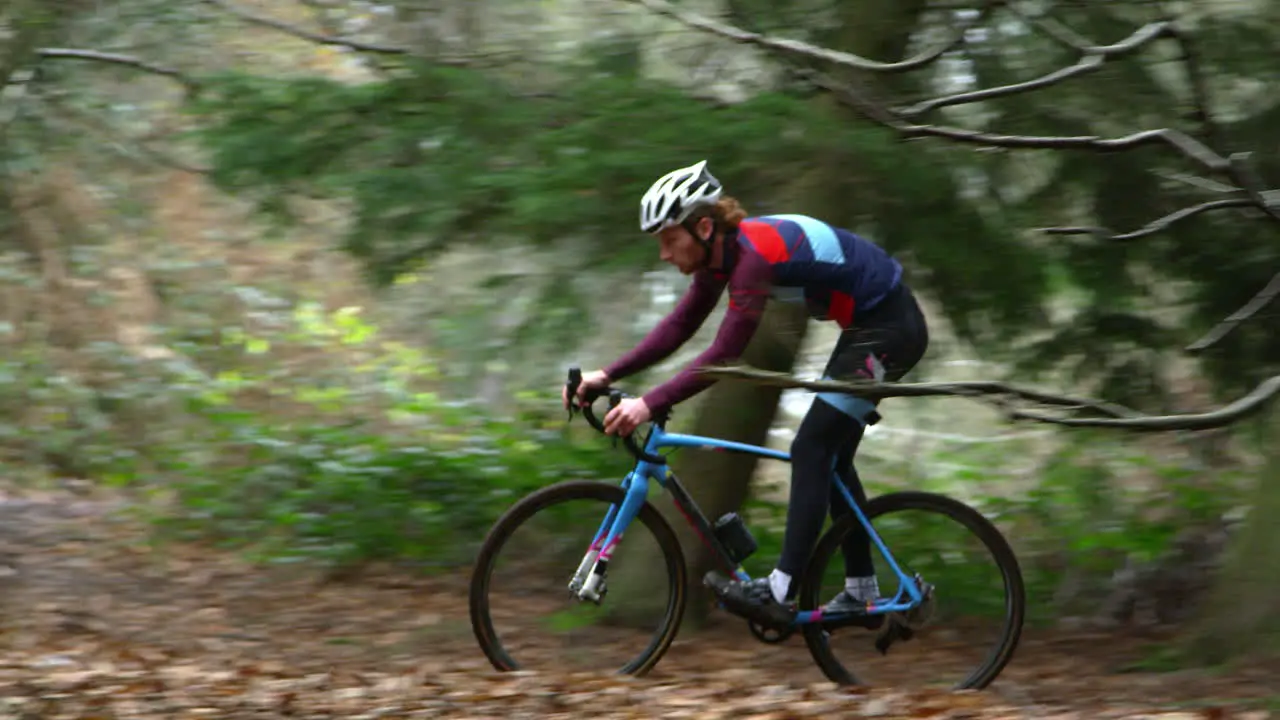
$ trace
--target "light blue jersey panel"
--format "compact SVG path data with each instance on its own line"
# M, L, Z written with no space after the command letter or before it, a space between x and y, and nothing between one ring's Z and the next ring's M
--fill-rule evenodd
M789 214L767 216L774 219L791 221L799 225L806 236L816 260L836 264L844 264L846 260L843 249L834 231L826 224L808 216Z

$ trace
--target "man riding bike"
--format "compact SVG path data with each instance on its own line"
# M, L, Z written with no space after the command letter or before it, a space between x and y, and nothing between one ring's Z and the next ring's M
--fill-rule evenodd
M875 244L851 232L807 216L791 214L750 217L709 172L705 160L659 177L640 200L640 228L659 238L660 258L692 277L692 283L675 308L636 347L605 368L584 375L577 399L667 358L698 330L728 286L730 303L712 345L673 378L640 397L625 399L602 420L607 433L626 436L655 412L687 399L715 382L696 373L697 368L736 360L746 348L758 325L768 299L806 303L812 318L834 321L843 329L824 371L825 379L869 378L896 381L917 364L928 346L927 324L913 294L902 279L902 265ZM726 606L751 619L770 624L788 624L795 616L793 578L802 573L829 508L834 518L850 511L829 481L833 467L859 503L867 502L852 461L866 426L879 421L875 402L846 394L818 392L791 445L791 489L783 546L778 563L771 574L744 583L712 570L705 579ZM857 524L842 546L846 569L846 587L824 607L829 611L858 611L879 595L868 536Z

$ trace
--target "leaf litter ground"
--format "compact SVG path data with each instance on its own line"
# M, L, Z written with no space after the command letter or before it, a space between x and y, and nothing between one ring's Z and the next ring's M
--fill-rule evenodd
M71 495L0 496L0 718L334 717L365 718L430 717L561 717L808 718L842 716L895 718L1132 717L1270 717L1279 691L1277 668L1254 666L1223 671L1133 672L1133 663L1149 656L1152 638L1115 633L1063 633L1028 629L1011 665L987 691L963 693L885 688L840 688L824 680L798 636L781 645L763 646L748 635L741 620L723 616L701 631L684 631L656 669L640 680L598 672L500 673L491 670L471 635L466 604L466 573L435 577L388 570L340 580L295 566L254 566L230 554L200 547L148 544L137 522L111 512L113 503Z

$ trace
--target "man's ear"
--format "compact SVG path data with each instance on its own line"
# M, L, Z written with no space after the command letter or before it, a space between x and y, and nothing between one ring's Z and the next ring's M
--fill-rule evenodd
M712 217L707 216L702 218L698 221L697 228L700 239L706 241L710 241L714 234L714 221Z

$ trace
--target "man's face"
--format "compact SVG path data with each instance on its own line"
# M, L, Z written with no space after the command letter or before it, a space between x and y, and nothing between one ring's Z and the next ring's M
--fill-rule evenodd
M706 251L698 241L681 225L664 228L658 235L660 250L660 259L674 266L687 276L706 264ZM711 218L701 218L694 228L705 238L710 234L712 223Z

